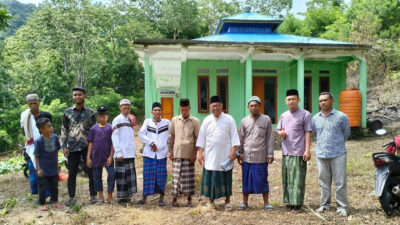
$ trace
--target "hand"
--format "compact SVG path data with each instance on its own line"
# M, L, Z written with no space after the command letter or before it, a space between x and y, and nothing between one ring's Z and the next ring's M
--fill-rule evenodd
M69 155L69 151L66 147L63 151L64 156L65 156L67 159Z
M280 130L282 131L278 131L278 135L282 138L284 139L288 136L287 135L284 130Z
M303 159L304 161L308 161L312 158L311 157L310 151L305 151L305 153L303 155Z
M113 162L113 158L110 156L107 160L107 165L110 166L111 166Z
M203 165L204 163L204 154L201 150L201 152L199 151L197 158L200 165Z
M91 168L92 166L92 162L90 158L87 158L86 165L87 168Z
M124 159L123 157L118 157L117 160L117 162L122 163Z
M267 160L268 164L271 164L274 160L274 158L272 157L268 157Z
M172 151L169 153L169 157L171 161L174 160L173 152Z
M196 160L196 153L193 153L190 159L190 160L193 164Z
M237 159L237 160L240 166L241 164L242 166L243 161L243 157L241 154Z
M232 152L229 156L231 162L233 162L236 158L236 151L234 152Z
M39 168L37 171L37 176L39 177L43 177L43 173L42 169Z
M157 152L157 150L158 150L156 145L154 144L150 146L152 147L151 148L153 152Z

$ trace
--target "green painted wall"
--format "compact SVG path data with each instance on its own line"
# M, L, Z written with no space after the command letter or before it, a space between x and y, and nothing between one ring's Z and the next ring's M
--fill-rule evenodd
M244 116L244 109L243 105L245 100L244 98L245 94L245 86L244 65L238 60L187 60L185 67L187 76L184 78L181 77L181 88L185 81L187 86L185 92L181 91L181 97L190 99L192 107L191 114L202 120L210 113L199 113L198 110L197 81L197 75L209 75L209 93L210 97L217 94L217 69L228 69L228 89L229 93L228 102L228 114L232 115L235 118L237 125L240 125L241 120ZM204 73L198 74L197 69L209 69L209 73ZM178 115L178 109L173 114ZM227 74L219 74L223 76Z
M305 74L305 77L312 77L312 115L316 114L319 110L319 105L318 101L319 93L319 77L330 77L330 91L334 96L334 108L338 109L339 105L339 99L340 91L346 88L346 69L342 62L313 61L305 61L304 66L304 70L311 70L311 74ZM297 82L297 61L293 61L289 64L291 76L291 88L296 88ZM329 70L330 74L320 74L319 71L322 70Z
M210 84L209 96L217 95L217 69L228 69L228 86L229 94L228 113L234 117L237 125L239 126L242 118L248 114L246 106L246 61L241 63L239 60L188 60L181 63L181 73L180 96L174 96L174 115L179 115L179 98L189 98L192 106L191 114L202 120L210 113L198 113L197 78L198 75L208 75ZM312 77L312 115L319 111L318 103L319 87L319 76L330 76L330 89L335 98L334 108L338 108L340 91L346 88L346 63L342 62L310 61L304 60L304 70L311 70L312 74L304 74ZM277 119L279 119L280 115L288 109L284 101L287 89L297 88L297 60L287 61L256 61L252 60L252 69L277 69L277 74L271 74L253 73L253 76L268 76L277 77ZM152 66L149 66L147 71L150 73L151 84L147 84L146 88L150 86L153 91L146 96L146 107L154 101L160 101L159 91L157 91ZM197 69L209 69L209 73L198 74ZM319 74L319 70L329 70L331 74ZM145 109L148 111L146 115L151 116L150 110ZM151 103L147 102L149 99Z

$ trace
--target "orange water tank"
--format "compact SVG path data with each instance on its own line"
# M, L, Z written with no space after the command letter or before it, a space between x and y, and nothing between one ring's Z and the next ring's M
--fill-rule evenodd
M359 127L361 126L361 122L362 100L362 96L361 92L357 89L347 89L342 91L341 92L339 98L339 110L347 115L349 119L350 125L352 127Z

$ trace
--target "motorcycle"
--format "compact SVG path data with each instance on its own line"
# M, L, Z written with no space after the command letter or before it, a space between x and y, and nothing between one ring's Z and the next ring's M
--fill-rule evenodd
M394 140L382 146L382 147L386 147L387 152L383 152L373 153L372 156L373 161L376 168L374 173L375 181L375 195L379 197L380 203L383 210L389 215L393 215L395 214L400 215L400 157L394 154L396 149L400 147L400 136L394 138Z
M24 162L21 167L22 170L25 178L29 179L29 161L30 157L29 156L26 152L26 148L24 147L20 144L18 145L21 150L21 155L24 156Z

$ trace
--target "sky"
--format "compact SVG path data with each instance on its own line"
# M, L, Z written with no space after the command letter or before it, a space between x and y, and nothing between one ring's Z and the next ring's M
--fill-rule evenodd
M301 12L305 12L306 10L306 2L309 0L293 0L293 6L291 10L289 11L292 13L297 17L300 18L304 18L301 16L297 15L297 13ZM32 3L37 5L37 4L42 2L44 0L18 0L19 2L26 3ZM352 1L350 0L343 0L348 4ZM100 1L106 2L108 0L97 0Z

